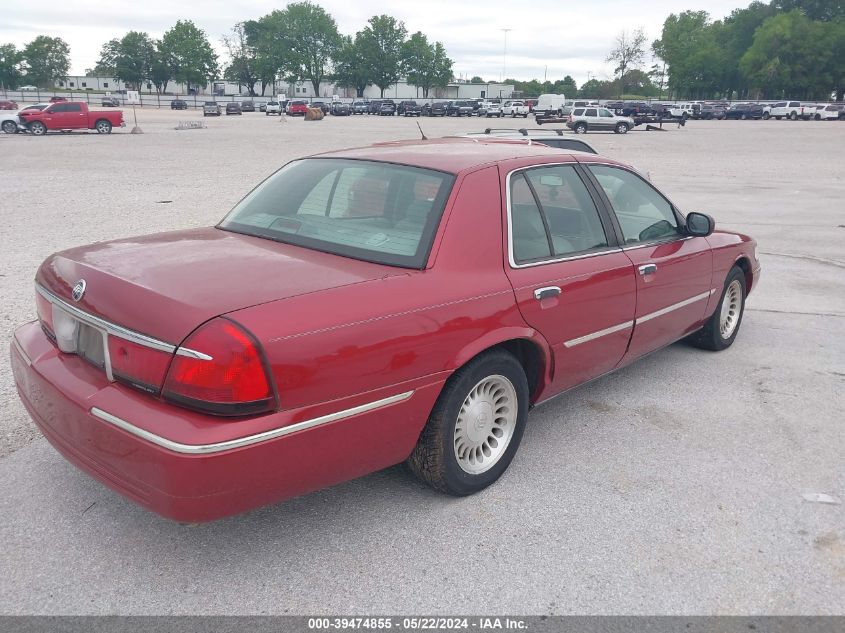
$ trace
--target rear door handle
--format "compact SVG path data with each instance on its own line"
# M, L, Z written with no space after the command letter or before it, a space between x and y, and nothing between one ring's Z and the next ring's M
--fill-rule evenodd
M650 274L656 273L657 269L656 264L646 264L639 267L639 274L644 276Z
M539 301L546 299L555 297L561 295L561 288L556 286L551 286L549 287L544 287L535 289L534 294L535 299Z

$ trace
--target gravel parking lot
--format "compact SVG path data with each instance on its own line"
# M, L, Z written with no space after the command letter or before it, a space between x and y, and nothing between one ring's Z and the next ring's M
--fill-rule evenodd
M73 468L39 435L17 398L8 362L0 363L0 614L175 614L436 613L845 614L845 295L845 180L842 173L845 124L834 122L690 121L684 129L584 136L600 152L642 169L683 209L710 212L721 226L756 236L764 268L734 347L717 355L680 343L534 410L518 456L501 481L477 496L461 499L443 497L417 483L403 466L237 517L202 525L173 524L135 506ZM129 135L133 112L126 111L128 127L109 136L81 133L40 137L0 135L2 251L0 337L7 342L16 326L34 317L33 274L47 254L82 243L215 223L255 184L291 158L321 151L419 135L417 121L429 137L485 128L533 126L532 121L357 116L312 122L253 114L205 119L207 129L175 131L177 121L203 120L199 112L138 111L142 135ZM804 496L822 492L840 503L819 503Z

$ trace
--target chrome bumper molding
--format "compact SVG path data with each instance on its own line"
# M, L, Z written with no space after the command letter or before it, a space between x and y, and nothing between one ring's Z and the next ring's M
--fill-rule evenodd
M605 329L588 334L578 338L567 341L564 343L565 347L570 348L589 341L630 328L634 325L634 321L629 321Z
M176 442L140 428L114 415L96 407L91 408L90 413L95 417L140 438L171 451L183 454L196 455L212 454L243 447L285 436L293 433L347 418L408 400L413 394L414 389L406 392L344 410L252 435L216 443L195 445Z
M637 318L636 323L642 323L669 313L673 311L702 300L709 298L718 289L711 289L711 290L704 292L656 311Z

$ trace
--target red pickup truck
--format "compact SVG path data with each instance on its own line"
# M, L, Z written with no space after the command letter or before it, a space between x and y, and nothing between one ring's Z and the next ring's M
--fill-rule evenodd
M20 114L21 122L34 135L44 135L47 131L54 130L95 129L98 133L105 134L111 133L114 126L125 127L123 111L92 111L84 101L64 101L54 103L42 110L23 110Z

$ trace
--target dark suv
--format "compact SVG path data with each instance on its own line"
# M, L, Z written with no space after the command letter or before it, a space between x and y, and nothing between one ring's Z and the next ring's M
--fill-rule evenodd
M374 100L369 102L368 110L368 114L379 114L380 108L382 102L379 100Z
M186 101L182 99L172 99L170 105L171 109L178 110L187 109L188 105Z
M447 116L447 108L445 102L433 102L424 104L421 110L423 115L428 116Z
M447 109L447 116L472 116L474 111L472 102L463 100L449 102Z
M763 116L763 107L758 104L735 104L728 109L725 113L725 119L739 119L743 120L752 119L761 119Z
M419 105L415 101L411 100L407 100L399 102L397 109L397 114L401 116L421 116L421 109Z

